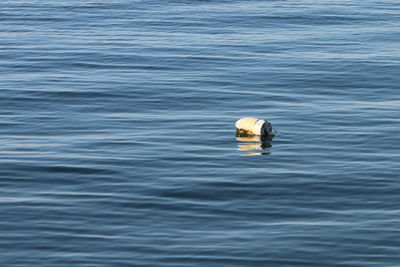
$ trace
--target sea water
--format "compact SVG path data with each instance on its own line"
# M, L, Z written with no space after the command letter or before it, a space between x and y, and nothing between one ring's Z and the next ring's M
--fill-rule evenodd
M398 266L400 262L400 134L400 5L394 0L372 1L305 0L301 1L192 1L112 0L108 1L4 0L0 4L0 260L3 266L351 266ZM277 134L271 141L235 138L235 120L247 116L269 120Z

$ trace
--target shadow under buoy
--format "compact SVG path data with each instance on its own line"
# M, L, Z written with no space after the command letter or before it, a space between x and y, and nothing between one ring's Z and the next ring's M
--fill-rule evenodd
M256 135L250 135L238 133L236 135L236 139L238 142L238 148L236 148L240 151L246 152L247 153L241 155L245 156L266 155L270 155L270 151L269 150L272 146L271 144L272 136L269 137Z

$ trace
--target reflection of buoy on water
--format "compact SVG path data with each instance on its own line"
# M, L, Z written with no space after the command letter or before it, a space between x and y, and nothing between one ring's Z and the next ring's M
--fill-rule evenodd
M236 134L239 136L254 136L254 135L266 137L271 137L275 134L274 133L272 129L272 125L267 121L260 119L248 117L244 117L246 118L239 119L235 124L236 128Z
M238 150L246 153L241 155L244 156L267 155L271 154L268 150L264 152L264 150L271 148L272 146L269 142L272 138L273 137L259 136L261 135L243 136L237 135L236 138L238 142Z
M264 149L271 148L271 144L264 139L259 136L247 136L245 137L241 136L237 136L236 138L239 142L238 146L238 150L243 151L266 150Z

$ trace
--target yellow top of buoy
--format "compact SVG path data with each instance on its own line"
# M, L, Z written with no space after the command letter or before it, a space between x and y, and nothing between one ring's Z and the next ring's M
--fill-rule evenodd
M252 128L254 125L259 119L250 117L246 117L239 120L235 123L236 128L241 129L248 130L252 129Z

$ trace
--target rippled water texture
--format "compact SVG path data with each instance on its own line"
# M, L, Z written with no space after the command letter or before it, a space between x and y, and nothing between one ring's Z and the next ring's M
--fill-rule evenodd
M400 264L399 153L400 99L400 7L398 1L321 1L139 1L117 0L105 1L5 0L0 3L0 230L0 252L2 266L118 266L122 265L151 266L394 266ZM277 133L271 142L235 137L234 121L246 115L269 120Z

